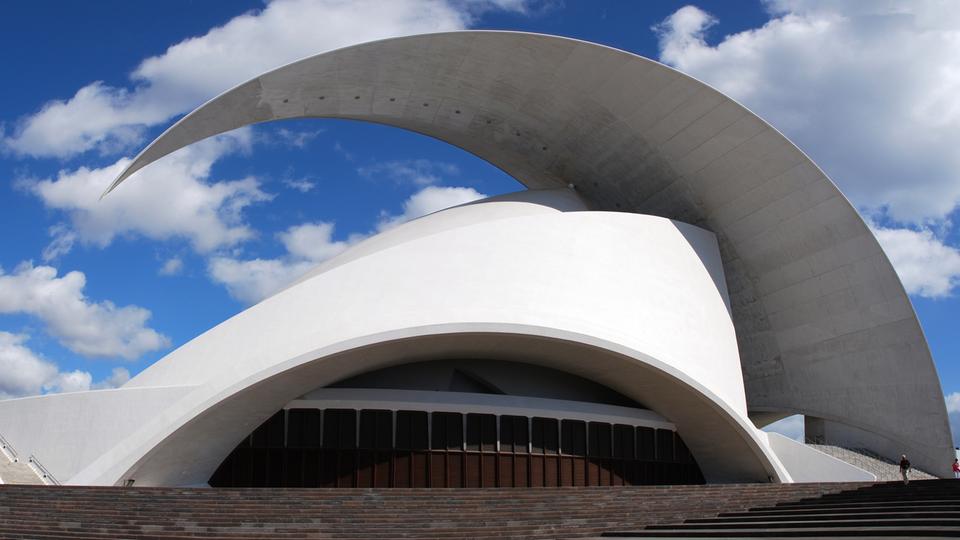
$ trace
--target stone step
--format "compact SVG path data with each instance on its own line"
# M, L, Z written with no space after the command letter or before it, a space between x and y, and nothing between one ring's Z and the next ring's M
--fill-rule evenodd
M724 538L743 530L757 538L757 531L775 531L783 537L805 535L804 530L854 531L865 528L851 525L871 523L869 530L888 537L887 523L913 523L910 529L930 536L938 530L928 522L945 523L956 530L957 507L950 498L956 491L940 489L941 501L928 500L936 507L923 509L926 502L912 500L910 496L934 493L929 486L905 491L870 483L831 484L684 486L646 486L609 488L467 489L258 489L252 488L226 489L0 486L0 538L151 538L162 539L209 538L342 538L346 539L397 538L568 538L595 537L610 531L643 531L644 536L660 532L675 538L682 532L704 538L704 532L723 531ZM821 502L826 495L843 494L853 499L874 496L881 490L892 499L844 509L851 502ZM802 501L809 506L789 507L777 504ZM818 503L842 508L809 508ZM720 511L738 515L719 517ZM886 512L888 520L876 517Z
M713 529L689 530L685 528L657 530L645 530L603 533L600 537L607 538L713 538L721 539L742 538L858 538L926 538L957 538L958 530L952 527L933 527L878 527L867 530L841 529L830 527L765 530L761 529Z
M43 485L43 481L40 478L27 463L20 461L11 461L4 455L0 455L0 483L10 485Z
M941 512L921 510L904 512L842 513L828 513L806 514L802 515L790 514L783 515L773 514L742 516L733 516L723 515L713 518L691 518L685 523L748 523L780 520L787 521L813 521L818 520L843 521L866 520L892 520L930 518L960 519L960 512Z

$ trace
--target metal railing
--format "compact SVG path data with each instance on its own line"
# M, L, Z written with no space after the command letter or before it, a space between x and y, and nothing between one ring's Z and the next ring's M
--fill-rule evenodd
M30 467L45 484L50 485L61 485L59 481L37 460L35 456L31 455L28 459L28 463Z
M13 463L19 462L19 459L17 453L11 445L0 434L0 449L5 456Z

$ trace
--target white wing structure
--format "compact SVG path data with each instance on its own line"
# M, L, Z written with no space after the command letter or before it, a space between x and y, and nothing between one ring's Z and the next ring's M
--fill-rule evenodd
M396 38L321 54L266 73L223 94L177 122L139 155L107 191L161 157L207 137L251 124L290 118L344 118L390 125L437 138L487 160L530 189L438 212L378 234L319 266L292 285L181 346L118 389L0 401L0 435L22 454L31 454L62 483L105 485L325 485L342 486L575 485L686 482L765 482L866 480L874 477L796 442L759 431L765 423L797 413L806 416L807 438L893 457L906 452L915 466L945 476L954 452L941 388L922 330L891 264L856 211L818 167L780 133L745 108L701 82L651 60L596 44L546 35L469 31Z

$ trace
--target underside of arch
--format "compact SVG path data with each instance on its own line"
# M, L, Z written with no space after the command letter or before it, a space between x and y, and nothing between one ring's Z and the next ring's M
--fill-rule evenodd
M213 399L206 400L175 421L164 419L163 428L156 422L133 436L143 442L118 445L118 450L141 449L123 456L107 455L74 479L82 484L100 475L98 483L120 484L133 479L137 485L203 485L239 441L288 402L310 390L362 372L407 362L440 358L475 358L479 355L549 367L587 378L643 403L674 424L700 466L708 482L759 482L789 480L789 476L759 438L746 418L742 418L700 384L643 354L589 338L544 329L516 328L523 333L502 332L441 332L434 328L400 332L408 337L372 336L367 344L340 344L340 352L320 351L291 361L267 373L259 373ZM99 468L111 462L117 465L110 471ZM183 455L196 456L185 464Z

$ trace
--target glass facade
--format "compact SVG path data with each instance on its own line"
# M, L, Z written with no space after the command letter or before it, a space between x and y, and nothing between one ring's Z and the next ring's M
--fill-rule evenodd
M681 439L671 430L592 421L474 413L337 409L284 409L268 419L234 449L209 480L213 487L517 487L600 486L703 483L702 473Z

